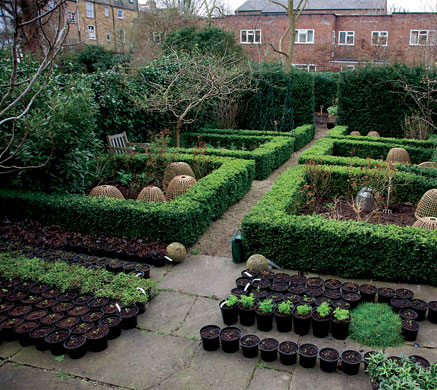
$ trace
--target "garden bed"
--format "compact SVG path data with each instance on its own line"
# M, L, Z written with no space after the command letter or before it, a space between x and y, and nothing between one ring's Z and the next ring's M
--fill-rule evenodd
M402 227L390 225L373 225L366 222L328 220L319 216L297 216L296 212L303 206L299 189L306 184L305 166L299 166L288 170L278 179L273 187L242 221L242 229L247 256L256 253L260 253L282 265L289 268L337 275L347 277L416 282L437 285L437 265L434 260L437 256L437 232L411 227ZM408 180L408 185L399 187L396 193L399 202L409 202L415 204L426 191L434 187L433 183L423 177L397 171L394 176L394 182ZM326 166L334 179L333 193L347 181L350 171L359 176L369 174L369 170L331 166Z

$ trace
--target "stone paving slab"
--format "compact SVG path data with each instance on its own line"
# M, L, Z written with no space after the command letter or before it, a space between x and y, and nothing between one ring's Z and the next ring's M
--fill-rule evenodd
M70 360L67 355L63 362L57 362L49 351L42 352L37 350L33 346L25 348L13 357L13 361L53 370L61 369L67 373L106 383L133 388L146 388L157 384L167 377L188 366L191 357L198 346L199 342L176 337L166 336L142 332L138 330L131 330L122 332L121 337L110 341L108 347L105 351L97 353L88 352L84 357L78 360Z
M165 274L172 270L172 269L174 266L174 265L167 262L165 266L161 267L158 267L152 266L150 272L150 277L152 280L159 281L163 278Z
M182 263L175 265L164 277L158 287L165 289L170 289L198 295L206 297L211 296L216 296L221 299L228 296L231 289L235 287L235 280L245 267L245 263L239 264L233 264L232 259L199 255L200 256L190 256Z
M292 378L292 375L288 373L269 369L258 368L256 370L254 375L247 390L263 390L267 389L272 390L288 390L290 386Z
M7 341L9 342L2 341L0 345L0 358L5 359L12 355L16 354L19 351L24 348L18 343L20 342L16 341Z
M196 297L178 293L163 291L151 301L146 311L143 315L138 316L137 327L152 330L159 330L160 332L169 333L177 329L184 320L196 300Z
M110 389L110 387L87 382L78 378L72 378L60 379L55 373L25 366L15 366L9 363L0 368L0 387L4 389L17 390L33 390L37 389L52 390L79 390L102 389Z

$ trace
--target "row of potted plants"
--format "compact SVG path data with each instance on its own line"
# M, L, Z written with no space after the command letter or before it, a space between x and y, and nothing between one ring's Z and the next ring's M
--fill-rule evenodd
M8 251L9 254L14 257L22 255L29 259L36 257L51 262L60 261L64 261L68 264L73 264L82 266L86 268L95 269L105 269L113 273L117 273L121 272L133 274L138 277L145 278L150 278L151 265L145 263L131 262L108 258L68 252L61 250L43 249L27 246L19 251Z
M23 249L23 246L30 245L41 248L62 249L73 252L112 258L129 261L144 262L158 266L162 266L166 263L164 258L165 254L166 245L156 240L138 239L130 239L115 237L109 237L102 235L86 235L76 232L71 232L57 225L45 226L36 221L11 221L6 218L0 221L0 239L5 242L9 242L11 249Z
M306 278L303 274L290 275L280 272L244 270L241 277L236 279L236 288L232 289L231 294L239 296L252 292L257 299L271 298L277 301L284 299L295 300L296 296L302 297L308 305L326 299L334 303L340 301L343 309L352 309L362 302L373 302L377 298L377 302L391 304L395 311L411 308L418 314L417 321L424 321L428 310L428 320L437 324L437 301L426 302L420 299L414 299L414 294L410 289L400 288L396 290L386 287L379 288L368 284L359 285L353 282L342 282L336 279L323 279L318 277Z
M242 336L240 328L234 327L228 327L221 329L216 325L208 325L201 328L200 333L203 348L207 351L214 351L219 349L221 344L222 350L227 353L235 353L241 348L243 356L247 358L256 358L260 352L262 360L266 362L271 362L277 360L279 353L279 359L282 364L287 365L295 364L299 357L299 364L306 368L311 368L315 366L318 358L320 362L320 368L324 371L329 373L334 372L339 368L339 362L341 362L341 368L345 374L352 375L358 374L362 361L366 367L371 355L378 353L375 351L370 351L362 356L360 352L353 350L346 350L341 353L332 347L327 347L320 349L315 345L310 343L298 344L289 340L281 342L273 338L266 338L262 340L255 334L249 334ZM429 367L430 363L425 358L418 356L414 356L417 362L425 367ZM394 356L390 359L397 360L401 358Z

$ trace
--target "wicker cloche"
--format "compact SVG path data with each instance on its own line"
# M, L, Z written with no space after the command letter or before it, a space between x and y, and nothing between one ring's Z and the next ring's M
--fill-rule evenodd
M192 169L187 163L183 162L174 162L169 164L166 168L164 172L163 183L163 188L166 189L172 179L177 176L184 175L190 176L194 178L195 178L195 176Z
M100 185L102 186L97 186L92 189L89 194L89 196L96 197L106 197L113 198L124 199L124 197L122 193L114 186L108 185Z
M367 136L372 137L380 137L380 134L376 131L370 131L367 135Z
M138 201L159 202L165 202L165 197L163 193L160 188L153 186L149 187L144 187L139 194L137 198Z
M431 189L426 192L422 197L419 202L417 206L415 214L416 218L429 217L437 217L437 189Z
M424 218L419 218L413 225L413 227L424 228L422 229L433 230L437 230L437 218L433 217L422 217Z
M387 161L403 163L407 163L409 164L411 163L408 151L403 148L392 148L388 153L386 159Z
M180 195L186 192L190 188L196 184L196 179L190 176L186 175L179 175L172 179L169 184L167 188L166 195L166 200L173 200Z
M427 168L437 168L437 162L423 162L417 165L420 167Z
M361 136L361 133L358 131L353 131L349 133L349 136Z

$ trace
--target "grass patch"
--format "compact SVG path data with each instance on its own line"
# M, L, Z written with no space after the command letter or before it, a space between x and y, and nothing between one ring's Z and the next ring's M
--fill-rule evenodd
M365 303L360 305L355 309L351 311L352 319L349 332L350 337L354 340L359 342L364 345L376 348L380 348L384 349L390 347L398 346L403 344L403 338L401 334L401 318L398 314L394 313L390 307L386 304L380 303Z

